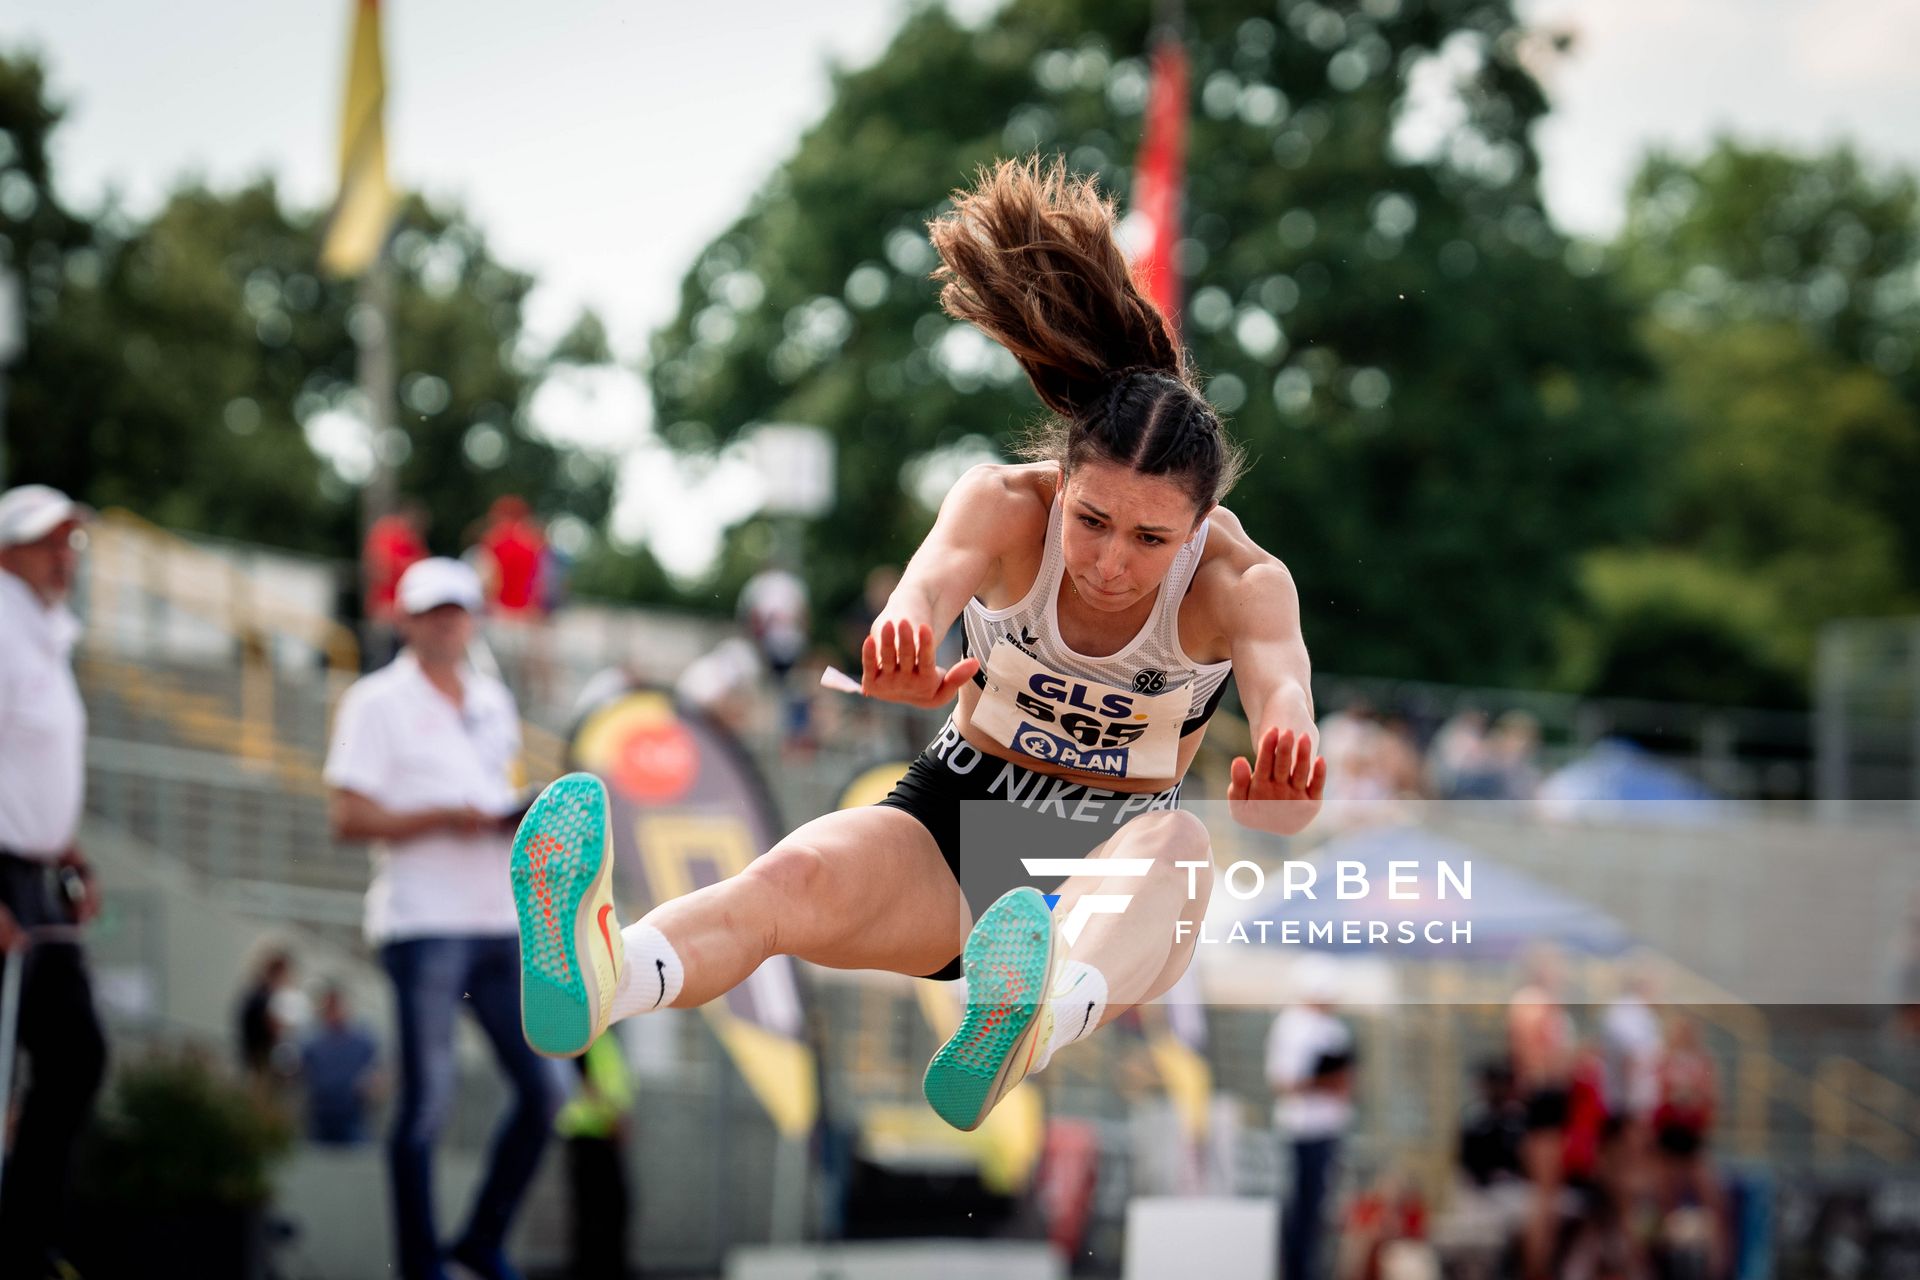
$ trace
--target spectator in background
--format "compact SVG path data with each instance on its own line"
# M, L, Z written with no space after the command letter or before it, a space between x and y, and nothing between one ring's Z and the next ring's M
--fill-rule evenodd
M1337 829L1349 829L1407 820L1403 800L1419 796L1422 784L1422 759L1409 722L1399 715L1384 721L1368 703L1358 699L1320 721L1322 751L1328 763L1325 802L1319 822Z
M1470 707L1455 714L1436 735L1429 754L1428 779L1434 794L1447 799L1501 800L1530 800L1539 785L1540 728L1536 718L1518 709L1504 714L1488 729L1485 713Z
M1605 1099L1605 1065L1602 1051L1589 1044L1577 1045L1569 1079L1567 1117L1561 1153L1562 1180L1585 1194L1591 1194L1599 1178L1602 1146L1610 1125Z
M1892 1018L1890 1025L1896 1052L1920 1053L1920 890L1915 890L1909 898L1906 927L1890 939Z
M290 953L276 946L261 953L250 980L242 994L236 1015L241 1065L249 1079L271 1091L290 1080L297 1069L297 1049L287 996L293 991L294 963Z
M808 729L807 710L809 703L806 696L795 696L788 688L788 677L806 649L810 626L810 601L805 583L783 562L770 562L744 584L736 607L741 622L754 643L773 678L783 709L783 739L790 744L804 740Z
M746 737L763 728L757 715L760 659L752 643L738 635L722 641L687 665L674 684L676 701L684 708L703 713L736 735Z
M474 556L486 568L483 576L493 622L487 637L495 655L507 670L507 679L535 715L544 710L553 681L542 623L547 616L545 583L548 548L544 533L523 498L508 494L493 501L479 537Z
M380 1087L377 1044L371 1031L351 1016L344 987L331 982L322 991L318 1024L300 1047L301 1073L306 1092L308 1137L317 1144L332 1146L358 1146L367 1140L367 1109Z
M1664 1047L1664 1030L1652 1005L1658 988L1652 971L1638 964L1628 975L1625 989L1604 1011L1601 1021L1602 1050L1605 1065L1606 1107L1619 1129L1619 1158L1635 1181L1643 1177L1653 1151L1655 1109L1659 1100L1659 1069Z
M810 600L805 584L785 563L771 562L750 578L743 587L737 605L738 616L777 681L783 681L806 648L810 624Z
M900 569L891 563L872 567L865 576L861 595L855 599L842 616L840 637L843 653L849 656L842 665L850 667L858 663L862 646L874 623L883 611L901 577Z
M1266 1048L1266 1076L1275 1098L1274 1123L1291 1149L1290 1191L1281 1213L1281 1276L1301 1280L1322 1273L1319 1261L1327 1207L1342 1138L1352 1122L1353 1039L1349 1028L1331 1013L1336 995L1336 975L1324 957L1310 955L1299 962L1301 1001L1281 1012L1271 1027Z
M1535 1192L1534 1208L1523 1239L1523 1276L1528 1280L1541 1280L1550 1275L1560 1219L1565 1157L1577 1047L1573 1022L1561 1003L1562 966L1558 952L1543 947L1528 959L1528 979L1510 1000L1507 1024L1509 1050L1516 1085L1524 1107L1523 1163Z
M535 608L540 617L551 617L565 605L569 596L571 574L573 569L573 558L558 545L550 541L544 544L536 576L534 592Z
M1656 1274L1647 1248L1638 1179L1625 1146L1625 1130L1617 1120L1610 1119L1595 1133L1590 1175L1581 1190L1583 1210L1560 1248L1555 1270L1556 1280L1653 1280ZM1695 1272L1681 1271L1674 1276L1693 1276L1705 1280Z
M1436 734L1428 752L1428 785L1436 796L1446 799L1492 799L1497 792L1497 777L1490 760L1486 714L1477 708L1467 707L1452 715Z
M1353 1196L1342 1216L1340 1247L1342 1280L1439 1280L1442 1273L1439 1257L1426 1242L1428 1209L1414 1181L1402 1171L1392 1170Z
M1541 739L1539 723L1531 714L1517 709L1505 713L1496 721L1487 741L1489 763L1497 781L1497 799L1530 800L1538 788L1541 775L1539 760Z
M394 512L379 517L370 525L363 548L361 563L364 629L362 638L364 669L371 670L387 663L397 648L395 589L405 569L430 554L425 537L430 523L426 507L418 499L405 499Z
M1400 798L1419 798L1423 789L1423 764L1421 750L1413 725L1405 715L1395 714L1384 719L1378 727L1375 746L1382 783L1388 795Z
M561 1110L555 1126L567 1143L571 1217L570 1230L572 1257L569 1275L574 1280L625 1280L631 1207L623 1151L628 1119L633 1103L632 1081L617 1033L603 1033L575 1063L580 1076L579 1090Z
M1670 1248L1693 1243L1704 1256L1708 1275L1722 1275L1729 1253L1726 1202L1707 1155L1707 1141L1718 1107L1717 1071L1701 1040L1697 1022L1677 1014L1669 1023L1666 1047L1658 1068L1659 1099L1653 1117L1660 1174L1657 1185ZM1688 1222L1704 1224L1704 1229L1687 1229Z
M420 561L403 576L397 594L406 646L391 665L356 682L342 697L324 775L330 788L330 819L336 838L375 841L373 879L367 895L366 931L394 985L400 1085L389 1148L399 1272L407 1280L439 1280L443 1273L432 1191L433 1147L452 1102L454 1020L463 1007L475 1015L514 1091L514 1105L498 1134L464 1234L444 1255L489 1280L516 1275L502 1252L507 1229L535 1173L559 1101L555 1078L527 1043L520 1024L518 922L508 874L511 831L519 803L512 776L520 745L518 713L509 691L465 660L482 600L479 578L461 562L437 558Z
M1328 829L1344 829L1377 820L1390 798L1391 790L1376 749L1380 729L1370 704L1357 700L1320 720L1320 750L1327 763L1327 778L1320 824Z
M1503 1183L1516 1182L1524 1177L1520 1153L1525 1134L1524 1108L1517 1096L1510 1066L1504 1060L1482 1065L1478 1073L1479 1096L1464 1118L1458 1152L1462 1170L1477 1188L1488 1189Z
M542 616L538 584L547 542L539 525L532 517L528 504L516 495L505 495L492 502L486 524L479 535L478 546L492 567L489 604L496 615L513 620L536 620Z
M64 606L77 578L89 511L55 489L25 484L0 494L0 973L18 982L16 1044L32 1069L8 1148L4 1186L0 1186L0 1276L34 1279L64 1273L58 1253L72 1157L105 1073L106 1047L77 930L99 912L99 896L89 863L76 843L83 799L86 716L70 661L80 624ZM9 1119L0 1100L0 1126Z

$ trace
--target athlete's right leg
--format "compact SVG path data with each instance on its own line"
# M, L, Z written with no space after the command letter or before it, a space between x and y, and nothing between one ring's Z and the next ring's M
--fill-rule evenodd
M515 840L512 873L521 926L523 1027L534 1049L552 1056L578 1055L611 1020L661 1007L693 1007L727 992L772 955L787 954L829 967L885 969L912 975L932 974L958 952L970 926L965 900L934 840L916 819L895 807L871 806L822 816L800 828L736 876L659 906L623 930L611 918L611 862L605 792L598 780L577 773L552 784L530 810Z
M898 808L875 805L823 815L802 826L734 877L658 906L628 931L651 925L668 939L684 965L685 979L672 1007L693 1007L726 993L773 955L788 955L830 968L885 970L915 976L932 974L959 952L971 922L966 902L932 837L916 819Z

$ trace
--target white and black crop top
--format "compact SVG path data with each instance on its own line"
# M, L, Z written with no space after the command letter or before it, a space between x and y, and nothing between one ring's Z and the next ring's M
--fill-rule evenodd
M983 691L971 717L972 725L1018 754L1085 772L1128 778L1165 779L1177 775L1179 739L1206 723L1221 701L1232 662L1196 663L1181 649L1178 636L1178 610L1202 558L1210 526L1205 522L1179 549L1160 588L1150 617L1133 639L1111 656L1091 657L1075 653L1060 638L1056 604L1064 573L1063 536L1064 503L1057 496L1050 512L1043 561L1031 589L1017 604L996 611L970 599L963 613L965 653L983 656L983 669L973 678Z

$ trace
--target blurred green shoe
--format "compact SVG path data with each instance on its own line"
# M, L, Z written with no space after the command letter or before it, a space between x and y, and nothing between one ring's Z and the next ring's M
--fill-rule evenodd
M624 959L624 945L612 901L612 860L608 826L609 804L604 784L591 774L573 773L556 780L541 793L522 820L512 849L511 876L519 923L523 1031L530 1046L547 1057L580 1056L606 1027Z
M1038 1053L1052 1035L1053 1011L1047 998L1066 950L1057 945L1051 912L1042 893L1025 886L1008 892L987 909L971 930L962 953L968 1008L955 1034L934 1054L923 1080L923 1094L938 1115L959 1130L978 1128L997 1103L1025 1079Z

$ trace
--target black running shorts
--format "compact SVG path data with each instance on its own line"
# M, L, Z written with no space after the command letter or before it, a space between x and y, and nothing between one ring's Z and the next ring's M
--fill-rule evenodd
M1052 777L985 753L962 738L950 719L880 804L905 810L930 833L975 914L1004 892L1025 883L1049 888L1060 878L1029 875L1020 864L1021 857L1084 858L1137 815L1178 807L1180 784L1155 793L1120 792ZM958 955L931 978L951 980L961 975ZM1004 808L962 808L966 801L998 801ZM963 812L967 819L963 851Z

